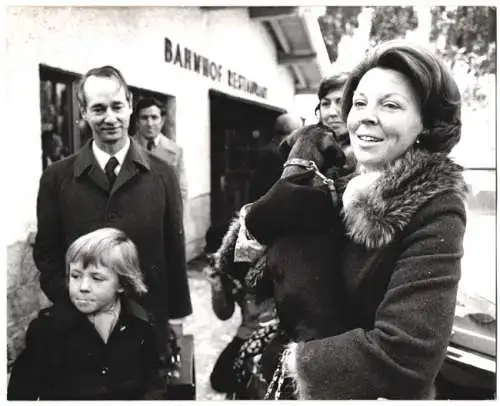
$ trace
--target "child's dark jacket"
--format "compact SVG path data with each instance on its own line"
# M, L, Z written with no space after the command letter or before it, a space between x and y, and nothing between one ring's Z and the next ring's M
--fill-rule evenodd
M156 374L158 363L153 331L148 322L133 315L131 310L122 300L122 309L118 320L106 344L86 316L72 307L55 306L42 310L39 315L29 326L26 337L26 348L15 361L8 386L8 400L15 400L102 400L141 399L156 381Z

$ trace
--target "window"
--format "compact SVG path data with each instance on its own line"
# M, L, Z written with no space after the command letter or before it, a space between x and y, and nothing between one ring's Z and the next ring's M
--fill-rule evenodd
M75 83L78 79L77 75L52 68L46 66L40 65L39 71L40 77L40 104L41 112L42 164L43 170L53 162L58 160L74 152L75 148L78 144L75 140L75 113L74 109L76 98L74 90Z

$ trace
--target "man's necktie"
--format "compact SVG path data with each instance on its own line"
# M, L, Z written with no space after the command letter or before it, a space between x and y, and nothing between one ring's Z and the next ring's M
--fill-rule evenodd
M153 140L149 140L147 143L147 150L150 151L152 150L154 146L154 142Z
M119 164L117 158L113 156L108 161L105 166L105 172L108 179L110 185L110 189L111 189L117 176L114 171L115 169Z

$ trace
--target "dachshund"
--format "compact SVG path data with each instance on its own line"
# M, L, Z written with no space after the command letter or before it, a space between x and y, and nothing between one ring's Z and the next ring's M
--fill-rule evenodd
M342 248L343 235L338 198L333 181L326 179L323 174L334 176L345 173L352 161L347 159L332 130L320 124L303 126L285 138L279 146L279 151L287 160L281 178L267 193L251 205L259 206L262 226L258 236L260 243L268 245L265 254L249 267L245 280L247 285L258 291L260 286L265 286L264 292L271 291L274 296L279 320L279 333L267 346L262 357L261 366L264 377L269 382L277 366L281 351L289 341L305 341L335 335L346 330L344 317L346 302L340 273L336 270ZM238 264L234 262L236 242L242 225L239 219L234 219L224 237L222 244L215 254L217 269L222 272L233 273ZM320 200L312 218L301 215L301 206L309 204L319 196ZM285 194L287 201L280 200L279 187L285 185L296 189L291 202L289 193ZM287 210L279 210L286 202ZM300 177L302 184L295 184ZM273 223L267 220L273 215ZM283 235L283 228L288 231Z
M313 219L305 219L299 214L288 220L292 222L306 221L310 222L308 231L291 233L277 238L266 248L266 267L271 277L280 325L288 340L303 341L334 335L344 330L345 324L341 315L343 304L341 275L335 270L340 258L343 229L341 225L337 194L333 182L322 177L323 173L333 173L340 171L346 162L345 154L336 140L334 131L320 124L302 127L284 139L280 146L280 151L287 159L281 178L283 182L310 170L311 166L304 165L308 160L315 163L315 173L306 186L310 186L312 191L316 188L325 188L325 200L330 197L330 206L326 200L322 208L315 213L317 217ZM294 202L295 206L308 205L307 189L300 197L301 201ZM273 192L271 189L268 195L256 204L272 204Z

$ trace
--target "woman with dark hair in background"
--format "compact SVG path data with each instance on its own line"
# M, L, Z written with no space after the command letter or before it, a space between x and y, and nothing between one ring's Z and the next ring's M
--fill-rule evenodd
M284 375L292 376L300 399L428 399L434 397L433 384L444 359L453 323L466 220L464 200L467 192L461 167L447 157L460 138L460 94L456 82L442 62L427 49L402 41L389 41L372 49L350 75L345 86L342 102L341 118L347 125L351 147L357 162L356 170L338 183L345 236L342 258L331 269L340 269L348 299L348 328L340 335L304 342L291 343L285 348L281 366ZM288 196L302 185L307 185L314 172L310 171L295 185L279 182L268 193L280 194L272 216L268 206L263 211L258 202L250 207L246 219L246 227L257 240L266 240L266 232L279 221L282 234L287 234L286 217ZM316 210L316 202L329 198L327 191L309 189L311 197L302 210Z
M355 161L350 144L349 136L345 122L341 116L341 104L344 87L349 76L348 73L343 72L335 75L323 78L319 86L317 94L318 98L318 103L315 109L315 113L318 118L320 123L330 128L334 131L337 141L342 148L346 157L346 163L340 173L328 173L327 175L332 178L335 178L353 170L355 166Z
M344 122L341 118L341 103L344 86L348 78L348 73L340 73L335 75L323 78L320 83L317 94L319 100L315 109L315 113L319 119L320 122L340 134L346 134L347 130Z

